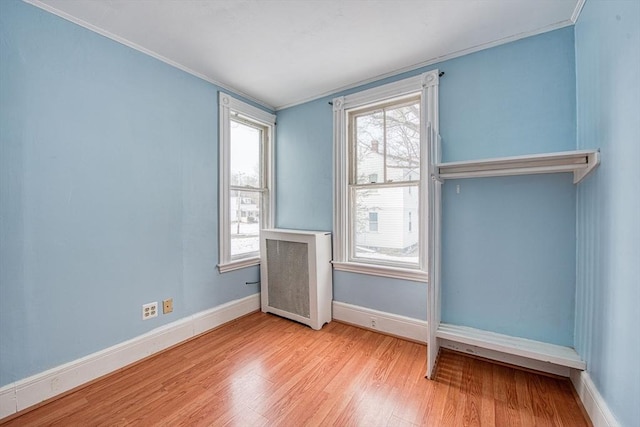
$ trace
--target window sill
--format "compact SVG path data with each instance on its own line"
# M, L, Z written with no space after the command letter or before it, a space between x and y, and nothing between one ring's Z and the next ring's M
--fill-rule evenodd
M384 266L350 262L332 262L333 266L335 270L385 277L390 278L407 280L428 283L428 273L420 270Z
M224 273L260 264L260 260L259 256L254 258L250 258L232 261L228 263L222 264L218 264L218 268L220 273Z

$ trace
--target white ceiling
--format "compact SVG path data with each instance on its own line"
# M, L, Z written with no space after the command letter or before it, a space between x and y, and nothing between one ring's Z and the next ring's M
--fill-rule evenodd
M379 78L498 44L573 24L585 0L99 0L25 0L33 4L142 51L207 80L240 93L271 107L282 108Z

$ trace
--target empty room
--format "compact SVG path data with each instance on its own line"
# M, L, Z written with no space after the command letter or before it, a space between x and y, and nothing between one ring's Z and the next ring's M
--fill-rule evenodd
M640 1L627 0L0 0L0 425L271 426L640 426L640 166L640 44Z

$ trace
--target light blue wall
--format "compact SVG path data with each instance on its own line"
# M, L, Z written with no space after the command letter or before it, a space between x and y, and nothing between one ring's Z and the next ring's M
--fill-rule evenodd
M564 344L572 344L575 276L575 190L568 175L496 180L461 181L461 194L451 194L456 182L446 183L444 193L444 249L450 253L443 263L445 319ZM334 95L343 95L438 68L447 74L440 80L440 124L443 141L443 157L449 161L575 149L575 80L573 28L566 28L455 59ZM277 226L286 228L329 229L332 223L332 111L327 102L334 96L278 111L277 172L278 197ZM400 280L387 280L370 276L336 272L334 276L334 298L339 301L426 320L426 284ZM468 228L473 222L487 223L487 227L479 229ZM507 214L514 212L519 216L506 220ZM484 203L472 208L476 200ZM518 246L518 252L507 250ZM475 317L466 312L470 307ZM464 250L464 257L455 253ZM553 252L543 252L552 246Z
M572 28L565 28L455 59L436 66L447 73L440 81L440 127L443 140L442 155L444 161L456 161L536 153L571 150L575 148L575 81L574 44Z
M443 243L442 248L443 270L442 321L569 346L573 346L573 331L575 284L575 188L570 174L524 176L446 181L443 190Z
M443 190L442 235L442 321L568 346L573 345L575 280L575 190L569 174L446 181ZM452 60L438 67L446 72L440 87L440 119L443 161L453 161L570 150L575 149L575 78L573 29L565 28Z
M385 312L394 313L421 320L426 320L427 310L427 296L426 287L419 283L403 280L338 271L334 275L334 300L360 306L366 307Z
M577 82L577 127L579 148L600 148L602 161L599 168L579 186L577 198L577 261L576 348L587 361L587 372L622 426L637 426L640 419L640 250L640 117L640 1L598 1L588 0L575 27Z
M275 166L276 170L276 227L307 230L330 231L332 227L333 180L332 153L332 110L328 103L329 99L322 99L277 112L277 137Z
M258 292L257 286L245 286L245 281L257 281L257 267L223 275L217 273L217 87L115 42L19 1L0 1L0 386L105 348L194 313ZM141 304L174 297L174 313L142 322Z

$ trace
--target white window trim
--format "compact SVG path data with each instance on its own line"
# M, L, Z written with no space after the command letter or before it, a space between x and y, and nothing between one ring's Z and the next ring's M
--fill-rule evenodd
M333 247L334 257L333 266L337 270L423 282L427 282L429 236L427 236L429 208L428 197L428 188L431 159L436 154L431 151L433 137L438 134L439 123L438 102L439 70L433 70L423 74L353 94L333 99L334 179L334 215L333 222L334 236ZM347 132L347 110L408 95L417 92L421 92L421 140L420 188L423 193L420 198L418 232L426 237L419 239L419 268L404 268L354 262L349 260L349 160L349 144Z
M233 114L237 114L252 121L261 123L269 128L267 148L265 151L266 161L265 185L268 190L268 195L263 201L265 206L261 206L260 225L261 229L272 228L275 215L275 197L273 161L276 116L237 99L228 94L220 92L219 97L219 229L219 258L218 269L222 273L260 264L260 256L231 260L230 233L229 224L230 218L230 120Z

